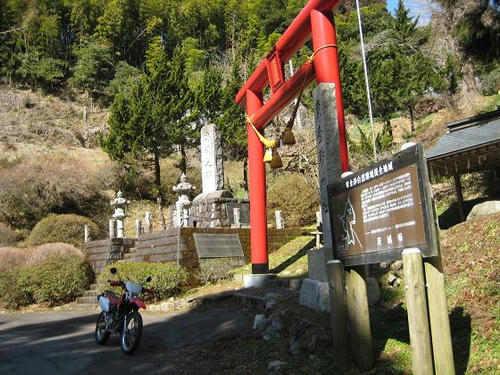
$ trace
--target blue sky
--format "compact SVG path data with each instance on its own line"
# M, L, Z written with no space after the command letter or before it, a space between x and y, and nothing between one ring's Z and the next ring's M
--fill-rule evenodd
M430 0L404 0L404 3L407 8L410 9L410 15L414 17L420 16L420 20L419 24L425 25L429 22L431 15L432 9L437 9L436 4ZM387 5L387 9L393 14L398 5L398 0L386 0Z

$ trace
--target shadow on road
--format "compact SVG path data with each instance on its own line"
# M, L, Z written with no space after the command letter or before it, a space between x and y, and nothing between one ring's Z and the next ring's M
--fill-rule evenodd
M147 374L175 374L177 366L181 364L182 358L166 360L165 354L170 350L189 345L234 337L251 326L250 316L240 307L226 305L220 308L195 310L180 314L171 314L143 313L144 329L141 343L135 355L127 357L121 353L118 335L111 336L106 346L100 346L95 343L93 335L97 313L75 312L48 312L23 314L19 313L0 315L0 374L123 374L135 372Z

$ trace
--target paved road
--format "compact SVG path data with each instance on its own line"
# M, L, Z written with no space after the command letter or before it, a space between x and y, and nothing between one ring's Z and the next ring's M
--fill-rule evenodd
M121 353L118 336L112 336L106 346L97 346L93 336L96 313L72 311L66 312L48 312L1 314L0 319L0 374L51 374L98 374L102 375L136 373L141 375L152 374L175 374L179 360L169 360L166 354L170 351L187 345L207 342L218 339L236 336L249 327L251 323L250 315L237 306L227 305L226 306L180 314L143 313L144 327L141 343L135 355L127 357Z

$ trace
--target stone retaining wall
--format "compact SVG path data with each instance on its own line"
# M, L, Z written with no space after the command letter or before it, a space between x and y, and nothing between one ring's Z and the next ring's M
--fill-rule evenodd
M101 240L84 243L83 248L88 261L96 274L100 273L106 265L123 259L123 254L129 252L134 246L136 251L132 251L130 261L135 262L150 262L155 263L174 262L180 264L190 270L199 269L200 265L195 245L194 233L227 234L238 234L246 262L250 262L250 228L173 228L167 230L143 234L137 239L133 238L118 238ZM268 244L269 254L275 251L281 246L304 233L302 229L268 229Z
M99 274L104 268L107 265L122 259L124 253L125 253L135 246L136 238L114 238L112 239L107 239L87 242L82 245L87 260L92 267L95 273Z
M176 228L163 231L150 233L139 236L136 246L136 250L131 260L135 262L177 262L183 265L189 269L198 268L199 264L194 238L194 233L227 234L238 234L246 261L250 262L250 229L246 228ZM305 231L298 229L268 229L268 248L270 253L275 251L284 244L301 235Z

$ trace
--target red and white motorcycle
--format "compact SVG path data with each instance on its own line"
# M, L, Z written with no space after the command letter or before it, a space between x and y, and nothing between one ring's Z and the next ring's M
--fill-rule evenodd
M145 303L139 299L139 295L143 292L152 293L151 289L145 288L139 284L128 281L124 282L118 273L116 268L111 268L110 272L117 275L120 280L108 280L110 286L121 286L124 292L121 296L111 291L107 290L97 296L100 307L102 311L99 316L96 324L95 333L96 342L100 345L104 345L108 340L111 333L120 334L120 339L121 349L124 354L133 354L137 348L141 339L143 324L139 309L146 309ZM148 277L146 282L150 282L152 277Z

